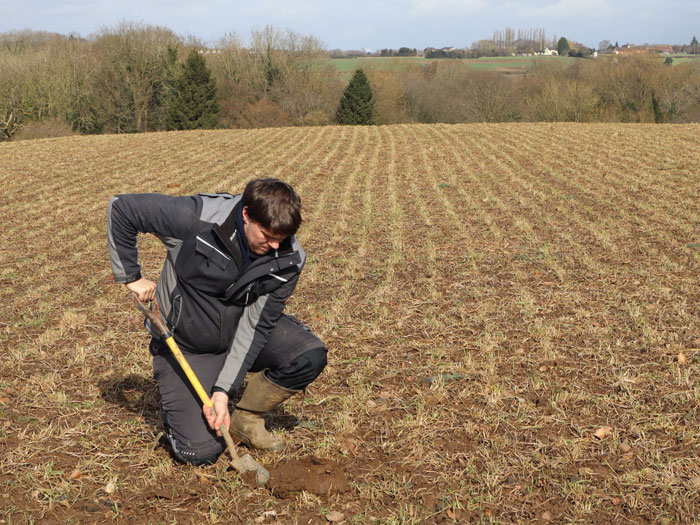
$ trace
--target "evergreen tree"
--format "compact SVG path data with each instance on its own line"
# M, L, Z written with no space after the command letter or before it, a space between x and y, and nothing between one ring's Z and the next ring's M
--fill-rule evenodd
M659 104L658 100L653 91L651 96L652 104L652 108L654 113L655 123L663 123L664 119L664 116Z
M175 79L173 85L173 94L170 100L168 116L168 129L188 130L193 129L212 129L218 124L218 110L216 80L212 77L204 59L196 50L192 50Z
M563 56L567 54L570 49L570 45L568 41L565 37L561 37L558 42L557 47L557 49L558 55Z
M696 54L700 51L700 47L697 39L694 35L690 43L691 53Z
M374 100L370 84L365 74L362 69L358 69L348 84L340 101L340 106L336 114L336 120L339 124L348 125L372 125Z
M178 52L176 47L169 44L167 48L167 52L164 62L164 76L154 88L152 103L153 108L151 112L150 119L154 130L174 129L171 125L170 118L171 107L177 94L175 87L175 81L180 72L182 66L178 64Z

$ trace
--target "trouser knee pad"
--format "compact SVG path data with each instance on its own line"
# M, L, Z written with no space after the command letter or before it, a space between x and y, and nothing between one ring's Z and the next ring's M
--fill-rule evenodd
M172 429L167 426L164 418L165 435L170 445L171 451L174 458L179 461L186 464L190 464L194 466L214 464L224 449L224 445L218 440L206 443L194 443L176 438Z
M327 349L322 347L305 352L298 357L287 366L279 369L270 369L265 372L267 378L279 386L292 390L300 390L304 388L316 379L324 369L327 363Z

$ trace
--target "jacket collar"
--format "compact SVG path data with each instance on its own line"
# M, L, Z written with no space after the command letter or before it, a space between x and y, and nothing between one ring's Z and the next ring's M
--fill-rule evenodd
M240 268L242 259L240 249L235 239L235 237L238 233L235 226L235 211L240 206L240 202L221 225L215 223L212 228L213 233L221 242L226 249L234 258L238 263Z
M240 265L242 258L240 248L235 238L236 235L245 235L243 231L238 232L236 226L236 214L242 205L240 201L234 208L226 219L221 225L215 224L212 229L217 236L227 249L236 259ZM271 257L285 256L293 253L294 251L292 240L294 236L289 236L281 243L279 248ZM263 259L268 260L264 256Z

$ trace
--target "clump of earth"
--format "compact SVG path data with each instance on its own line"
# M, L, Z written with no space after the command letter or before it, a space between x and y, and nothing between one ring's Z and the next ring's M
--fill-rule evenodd
M328 495L349 492L351 488L346 476L339 464L331 460L312 457L304 458L283 463L271 470L268 486L276 497L285 498L295 492L306 491L321 495Z

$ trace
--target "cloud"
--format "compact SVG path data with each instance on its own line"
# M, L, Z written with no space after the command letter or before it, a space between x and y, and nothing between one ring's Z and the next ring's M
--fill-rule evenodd
M369 37L374 35L374 29L369 26L365 24L356 25L350 26L343 30L342 35L345 39L357 42L362 42Z
M408 15L412 17L435 16L443 17L477 13L482 12L489 8L491 3L489 0L410 0L409 3Z
M145 17L169 19L175 16L210 16L224 5L222 0L207 0L199 2L180 2L172 0L123 0L117 3L104 0L63 0L59 1L49 0L28 0L24 9L25 16L30 18L71 17L82 19L92 16L108 17L111 21L116 23L120 19L139 20Z
M92 11L90 2L83 0L66 1L58 3L45 0L29 2L25 9L29 12L33 13L39 16L63 15L82 14L86 12Z
M539 6L534 6L529 2L517 1L511 2L505 6L518 16L525 18L554 18L558 19L575 18L597 19L607 17L613 14L613 8L608 0L588 0L584 2L580 0L558 0Z
M591 0L355 0L235 0L88 0L0 0L0 31L28 28L66 33L74 31L84 34L97 30L104 24L112 25L124 20L169 27L179 34L191 34L207 38L217 38L232 31L241 34L269 25L321 37L330 47L359 48L364 46L377 48L401 46L418 47L442 42L462 45L489 36L494 28L507 27L523 28L544 27L548 33L567 34L573 38L594 40L605 38L635 41L689 41L694 33L700 39L700 33L695 24L700 14L700 1L696 0Z
M264 0L251 2L249 6L242 9L248 15L264 16L276 19L291 20L306 20L310 18L316 18L319 13L318 6L313 2L302 2L290 0Z

